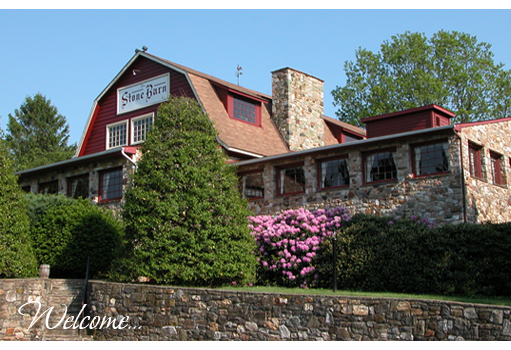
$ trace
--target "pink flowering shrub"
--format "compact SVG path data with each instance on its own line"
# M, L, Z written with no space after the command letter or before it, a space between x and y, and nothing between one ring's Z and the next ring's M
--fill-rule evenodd
M253 222L249 226L258 248L256 253L260 266L260 282L292 287L298 286L305 288L316 285L318 278L315 262L322 241L336 234L351 218L348 209L340 207L328 208L312 211L301 208L296 210L288 210L277 216L253 216L248 218Z

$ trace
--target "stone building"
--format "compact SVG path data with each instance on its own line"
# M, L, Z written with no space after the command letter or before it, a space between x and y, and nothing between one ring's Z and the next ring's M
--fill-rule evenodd
M346 206L354 213L358 212L397 216L417 215L442 223L479 222L489 220L497 222L511 221L511 192L506 181L511 169L511 118L475 123L451 125L452 113L435 105L365 119L366 130L328 117L323 114L323 80L288 67L272 72L272 96L241 87L139 50L95 100L75 156L71 159L19 172L21 186L27 191L38 193L59 193L74 197L88 198L102 206L116 209L122 206L123 195L140 158L139 148L157 115L157 106L168 99L169 94L194 98L198 101L218 131L218 142L240 174L240 189L255 214L272 214L284 209L300 207L313 208L336 205Z

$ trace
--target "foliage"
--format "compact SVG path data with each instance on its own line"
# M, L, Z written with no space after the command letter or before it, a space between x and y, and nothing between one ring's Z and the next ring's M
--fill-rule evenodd
M249 227L258 246L258 260L260 264L260 282L292 287L299 286L303 288L316 285L318 277L315 260L316 255L322 241L326 238L331 237L342 228L345 223L350 220L349 211L344 207L321 209L311 212L302 208L297 210L288 210L277 216L260 216L250 217L252 223Z
M356 62L346 61L344 68L347 78L346 86L341 87L337 86L332 92L334 103L340 109L335 113L341 120L357 125L362 125L359 119L434 104L447 108L456 114L455 123L467 122L507 117L511 111L511 71L503 68L504 64L496 64L493 59L494 54L490 51L491 45L484 42L478 43L476 37L468 34L454 31L448 32L442 30L436 33L429 39L422 33L407 32L392 37L390 41L383 41L380 52L376 53L361 48L356 51Z
M114 218L112 214L94 205L88 200L67 198L61 195L35 195L30 193L26 195L29 203L28 212L31 219L31 233L34 244L34 248L38 261L42 264L49 264L51 268L51 277L84 278L86 270L87 259L90 255L90 266L89 277L101 277L110 270L110 266L116 255L121 242L122 228L120 221Z
M37 276L37 264L31 244L29 233L29 219L26 213L26 202L24 198L24 194L18 184L17 177L14 173L13 163L4 141L0 138L0 277L30 277Z
M508 258L508 253L511 246L511 224L484 224L480 225L466 224L450 226L433 227L428 221L414 219L391 219L357 214L353 217L348 226L338 237L337 266L338 276L337 280L339 289L405 293L474 296L511 296L511 263ZM318 272L322 278L319 282L320 286L327 288L331 286L332 272L332 247L330 241L324 241L318 254L325 260L318 262Z
M255 257L250 253L256 248L247 226L249 213L246 201L242 199L237 188L238 181L235 168L229 165L224 154L216 141L216 131L196 101L185 98L170 97L168 102L160 105L155 123L142 148L143 155L133 179L133 186L126 192L123 216L126 227L125 251L111 275L113 279L132 281L142 278L160 284L174 284L200 286L230 285L233 281L239 284L250 284L255 277Z
M57 112L57 108L51 105L51 101L38 92L34 97L27 96L24 102L20 107L14 111L14 115L8 114L9 120L7 126L6 140L15 160L15 169L19 171L67 159L73 155L77 145L68 146L69 132L65 117Z

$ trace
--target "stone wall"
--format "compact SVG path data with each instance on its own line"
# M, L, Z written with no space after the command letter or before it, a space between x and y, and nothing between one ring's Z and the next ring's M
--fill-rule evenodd
M511 221L511 191L510 187L511 177L511 120L494 123L490 123L470 125L461 128L462 146L464 177L466 185L467 205L467 217L469 221L474 222L490 221L497 222L507 222ZM483 179L472 177L470 173L469 146L469 141L482 146ZM505 184L501 185L496 185L492 183L491 172L490 151L496 152L503 155L501 163L504 169L505 180Z
M280 133L288 145L289 150L296 151L324 146L324 123L322 119L324 107L323 104L323 81L312 76L290 68L285 68L272 72L272 119Z
M258 164L239 166L239 173L262 169L265 186L265 198L249 201L250 208L256 214L274 214L284 210L303 207L311 210L328 206L340 206L348 208L352 214L360 213L403 217L414 215L432 220L439 224L450 223L455 224L463 222L463 191L459 153L459 138L450 131L424 135L407 139L397 139L378 144L364 143L355 145L345 144L343 148L301 156L299 154L285 161L289 163L303 162L306 180L305 193L276 196L276 170L287 163L279 159ZM411 155L411 144L446 139L449 143L449 152L450 170L449 174L427 176L414 178L412 174ZM396 147L397 181L363 184L363 152L389 148ZM318 161L322 159L347 154L350 177L350 186L321 190L318 185Z
M24 304L31 301L39 301L45 310L48 305L48 290L50 289L51 283L49 279L0 279L0 340L40 340L42 335L42 324L40 323L36 326L28 330L33 318L32 316L24 316L18 313L18 309ZM33 308L28 308L27 312L34 312Z
M507 307L424 300L307 295L261 293L109 283L92 280L89 285L91 316L129 317L129 326L123 330L110 328L96 330L95 339L100 340L323 340L511 340L511 308Z
M30 186L30 191L34 193L39 193L39 184L48 182L58 180L58 193L67 196L68 190L68 183L67 179L76 176L84 175L88 174L89 178L89 199L100 206L118 212L122 205L122 200L116 200L103 203L98 203L99 193L99 173L104 170L110 169L123 166L123 193L127 190L134 167L127 159L119 156L78 165L73 165L66 168L29 175L25 175L21 177L19 182L21 187Z

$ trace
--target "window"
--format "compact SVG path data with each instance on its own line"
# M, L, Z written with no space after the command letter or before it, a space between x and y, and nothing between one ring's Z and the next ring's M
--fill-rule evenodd
M113 124L107 126L107 149L123 146L127 145L127 120L119 123Z
M113 200L122 198L122 189L123 181L122 172L122 168L118 168L113 170L104 171L100 173L99 196L99 201Z
M397 170L395 162L395 151L385 151L383 152L373 153L365 156L365 162L364 166L365 176L365 181L366 183L378 181L392 180L397 179Z
M73 177L67 179L67 193L68 197L71 197L76 199L80 197L85 199L89 197L89 175L83 175L81 176Z
M132 144L140 143L146 140L147 134L150 130L153 123L153 113L132 119Z
M302 165L298 166L293 166L282 168L277 169L277 195L300 193L305 191L305 177L304 170Z
M233 118L241 120L248 122L252 124L256 124L256 104L254 103L239 99L240 98L233 97Z
M24 186L22 187L22 191L27 192L25 193L30 193L31 191L31 187L29 184L28 186Z
M264 185L263 172L261 171L251 173L243 174L241 178L241 182L240 184L241 188L241 192L244 198L253 199L264 198Z
M480 178L482 179L483 177L482 166L482 158L481 151L482 147L471 143L469 143L469 157L470 173L472 177Z
M491 165L491 171L492 183L498 185L505 185L505 178L504 167L502 161L502 155L499 154L492 151L490 151Z
M449 170L448 142L445 142L420 145L413 147L412 159L413 171L414 175L418 176L431 174L448 172Z
M42 194L58 194L58 180L39 184L39 193Z
M345 186L349 186L350 181L348 165L348 158L342 158L340 159L332 159L320 161L319 166L320 182L319 187L323 189L323 188L327 188Z

